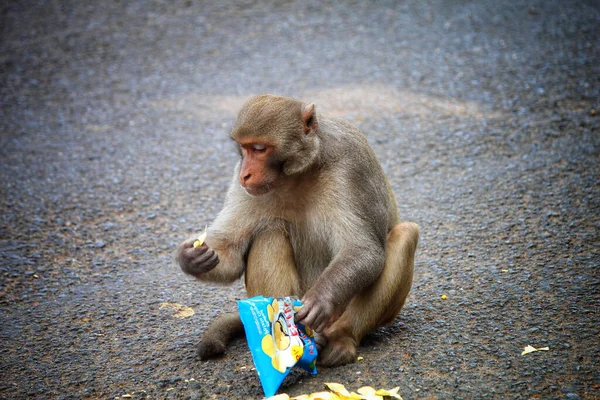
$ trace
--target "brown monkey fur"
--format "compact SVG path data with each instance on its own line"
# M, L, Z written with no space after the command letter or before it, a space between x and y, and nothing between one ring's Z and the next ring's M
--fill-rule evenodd
M230 283L244 276L247 293L251 297L258 295L278 297L292 295L300 297L304 305L297 315L297 319L317 332L321 349L318 362L329 367L355 361L357 346L366 333L375 328L392 322L404 304L412 283L414 259L419 233L417 224L399 221L394 195L373 151L359 130L346 122L316 112L315 105L284 97L262 95L250 99L242 108L230 135L239 145L241 156L223 208L212 225L204 245L194 249L192 238L178 248L177 260L183 271L205 282ZM243 330L238 314L227 314L213 322L204 334L198 349L201 359L223 353L229 340Z

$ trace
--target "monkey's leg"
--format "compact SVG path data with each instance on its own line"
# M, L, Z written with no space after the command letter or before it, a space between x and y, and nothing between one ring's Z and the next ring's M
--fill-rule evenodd
M297 296L301 294L299 290L300 285L292 248L288 236L280 229L272 229L260 234L254 241L248 255L245 276L245 285L249 298L260 295L270 297Z
M281 230L273 229L259 235L252 244L247 259L245 274L246 289L249 297L260 295L274 297L280 297L290 295L299 295L298 286L299 288L298 277L293 256L293 252L288 238ZM197 349L201 359L207 359L224 353L229 342L243 333L243 327L238 313L228 313L221 316L212 323L203 334Z
M225 352L227 345L233 338L242 334L243 332L243 327L238 313L228 313L220 316L210 324L206 331L202 335L201 340L197 347L197 352L201 359L205 360L222 354Z
M372 329L392 322L400 311L411 288L414 266L414 258L419 236L419 230L417 224L404 222L395 226L388 235L386 246L386 259L384 269L375 283L365 291L354 297L340 318L324 332L328 340L328 344L320 355L320 364L327 366L334 366L353 362L356 357L356 348L364 336Z

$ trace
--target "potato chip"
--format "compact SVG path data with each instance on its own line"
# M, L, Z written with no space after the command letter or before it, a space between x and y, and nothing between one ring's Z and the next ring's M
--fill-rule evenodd
M376 395L390 397L403 400L399 394L398 394L400 387L396 387L396 388L390 390L380 389L375 392Z
M312 374L316 374L317 347L313 337L307 333L303 325L294 323L294 307L301 304L297 298L286 297L282 298L275 298L259 296L239 301L238 305L247 340L265 396L273 396L291 369L297 365L303 368Z
M340 399L336 394L329 392L317 392L309 395L309 400L340 400Z
M383 396L379 395L376 394L376 390L373 388L369 386L365 386L358 389L357 392L363 396L364 396L363 399L368 400L383 400Z
M267 400L290 400L290 396L284 393L283 394L279 394L274 396L269 397Z
M344 387L344 385L336 383L325 383L324 385L330 390L336 393L336 394L348 397L350 396L350 392Z
M207 235L207 227L205 226L204 232L200 235L196 241L194 242L193 247L196 248L203 245Z
M402 400L402 397L398 394L400 387L397 387L389 390L383 389L379 389L377 390L368 386L361 387L358 391L360 394L353 392L349 392L344 385L336 383L325 383L325 385L331 392L318 392L310 394L304 394L291 398L291 400L382 400L391 398ZM273 397L266 400L278 400L278 398ZM288 400L284 397L281 397L282 400Z
M173 317L178 318L186 318L190 317L195 314L193 308L176 303L171 303L165 302L160 305L159 309L169 309L174 312Z
M539 348L537 348L537 349L532 346L529 345L525 347L523 352L520 354L525 355L533 352L540 351L549 351L549 347Z

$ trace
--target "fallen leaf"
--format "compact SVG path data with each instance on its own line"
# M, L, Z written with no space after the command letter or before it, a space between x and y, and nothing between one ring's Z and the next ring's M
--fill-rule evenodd
M160 304L160 309L169 309L174 312L173 317L178 318L186 318L191 316L195 314L193 308L189 307L176 303L170 303L166 302Z
M532 346L529 345L525 347L523 353L522 351L521 355L525 355L533 352L540 351L549 351L549 347L537 348L537 349Z

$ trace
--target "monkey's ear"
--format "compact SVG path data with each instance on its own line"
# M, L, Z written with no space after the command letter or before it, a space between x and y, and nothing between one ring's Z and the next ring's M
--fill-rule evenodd
M303 129L305 134L307 134L312 131L315 132L318 128L318 124L316 115L315 106L312 102L309 104L304 106L302 114Z

